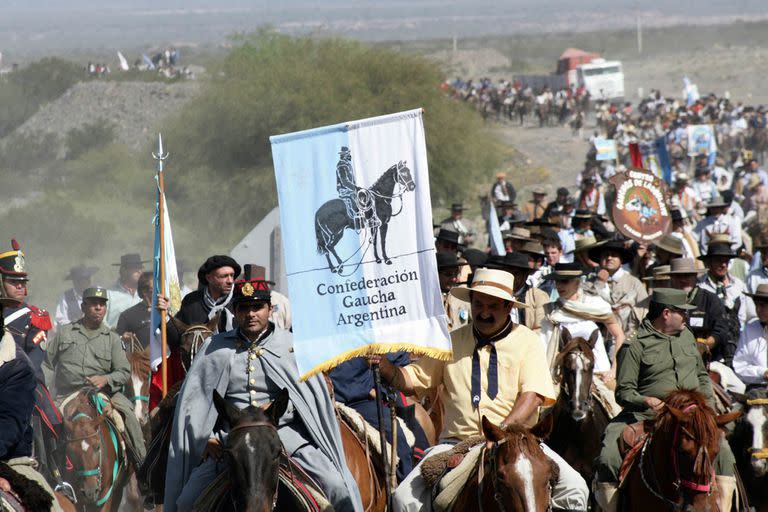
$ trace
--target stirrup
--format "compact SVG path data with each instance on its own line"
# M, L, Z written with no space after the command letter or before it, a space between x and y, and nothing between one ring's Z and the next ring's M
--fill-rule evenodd
M77 500L75 492L72 486L67 482L63 481L54 486L54 491L62 494L68 498L73 504L77 504Z

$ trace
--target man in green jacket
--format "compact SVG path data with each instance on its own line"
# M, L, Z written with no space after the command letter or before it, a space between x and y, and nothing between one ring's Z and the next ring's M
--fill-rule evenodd
M83 293L82 311L84 317L72 323L62 326L54 340L48 345L45 359L42 366L46 382L53 393L61 399L87 386L91 386L110 396L112 404L123 416L127 437L128 451L133 463L139 468L146 454L146 450L140 425L133 411L133 405L120 391L129 382L131 374L130 366L119 336L103 322L107 309L108 291L103 288L88 288Z
M653 293L647 315L634 336L625 341L617 357L617 383L615 391L617 403L625 409L611 421L604 433L601 453L597 460L595 491L596 501L603 511L612 512L617 509L617 497L618 474L622 461L618 446L618 440L625 426L646 419L652 419L663 406L663 398L672 391L685 388L698 390L713 400L712 389L707 372L697 348L694 336L686 327L687 312L696 307L688 304L685 291L669 288L656 288ZM735 458L723 437L718 455L714 462L718 487L720 491L720 511L728 512L736 484L734 474Z

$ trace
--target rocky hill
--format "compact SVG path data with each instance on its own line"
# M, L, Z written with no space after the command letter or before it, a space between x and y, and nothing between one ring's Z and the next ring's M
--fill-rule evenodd
M132 148L138 148L154 139L158 128L164 119L180 110L182 106L196 95L202 85L198 82L169 83L157 82L90 81L76 84L58 99L44 106L16 131L23 133L54 133L63 138L69 130L103 119L115 125L118 141Z

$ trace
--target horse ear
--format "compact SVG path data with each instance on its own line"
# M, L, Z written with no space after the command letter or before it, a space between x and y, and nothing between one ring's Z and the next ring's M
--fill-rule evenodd
M284 387L279 393L276 399L264 410L265 414L269 417L273 424L277 426L279 419L285 412L287 408L289 399L289 391Z
M212 318L206 323L206 327L212 332L216 332L222 312L219 312Z
M552 431L554 424L554 414L548 413L542 416L539 420L539 422L530 429L531 434L532 434L539 439L544 440L548 439Z
M215 407L220 417L223 417L231 426L236 424L240 418L241 414L237 408L231 405L214 389L212 393L213 401Z
M487 441L492 442L498 442L505 438L505 433L498 427L488 420L486 416L482 416L482 425L483 433Z
M179 333L183 333L187 331L188 330L190 326L177 318L175 316L171 316L170 318L171 322L175 327L178 331Z
M595 329L591 334L589 339L588 340L589 347L594 350L595 347L599 337L599 329Z
M689 422L692 414L685 413L678 409L667 404L665 406L676 419L680 422L684 423Z
M570 332L566 327L562 327L561 331L560 340L560 344L559 349L561 350L566 346L572 341L572 336Z
M742 411L733 411L728 413L722 414L715 417L715 421L719 428L737 419L742 415Z

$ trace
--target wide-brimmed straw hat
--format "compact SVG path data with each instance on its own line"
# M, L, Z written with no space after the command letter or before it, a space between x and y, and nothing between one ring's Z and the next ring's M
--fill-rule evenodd
M659 240L655 242L656 247L672 254L679 256L683 256L684 250L682 240L670 234L663 235Z
M544 280L567 280L579 278L584 274L584 269L579 263L557 263L551 272L543 277Z
M471 293L478 293L498 298L512 302L515 307L529 307L524 304L515 300L514 293L514 278L511 273L498 269L480 268L475 271L471 284L467 287L456 287L451 289L450 294L462 301L469 302Z
M657 281L668 280L670 279L669 274L670 269L670 265L660 265L653 268L652 271L652 275L648 276L642 278L643 281Z
M520 227L515 226L510 230L504 232L503 237L505 239L512 239L524 241L528 241L532 240L530 230Z
M598 244L597 239L593 236L585 236L575 240L574 244L574 253L576 253L589 250L593 247Z
M694 274L698 275L704 272L704 270L696 267L695 261L691 258L675 258L675 259L670 260L669 270L665 273L668 275L673 275Z

